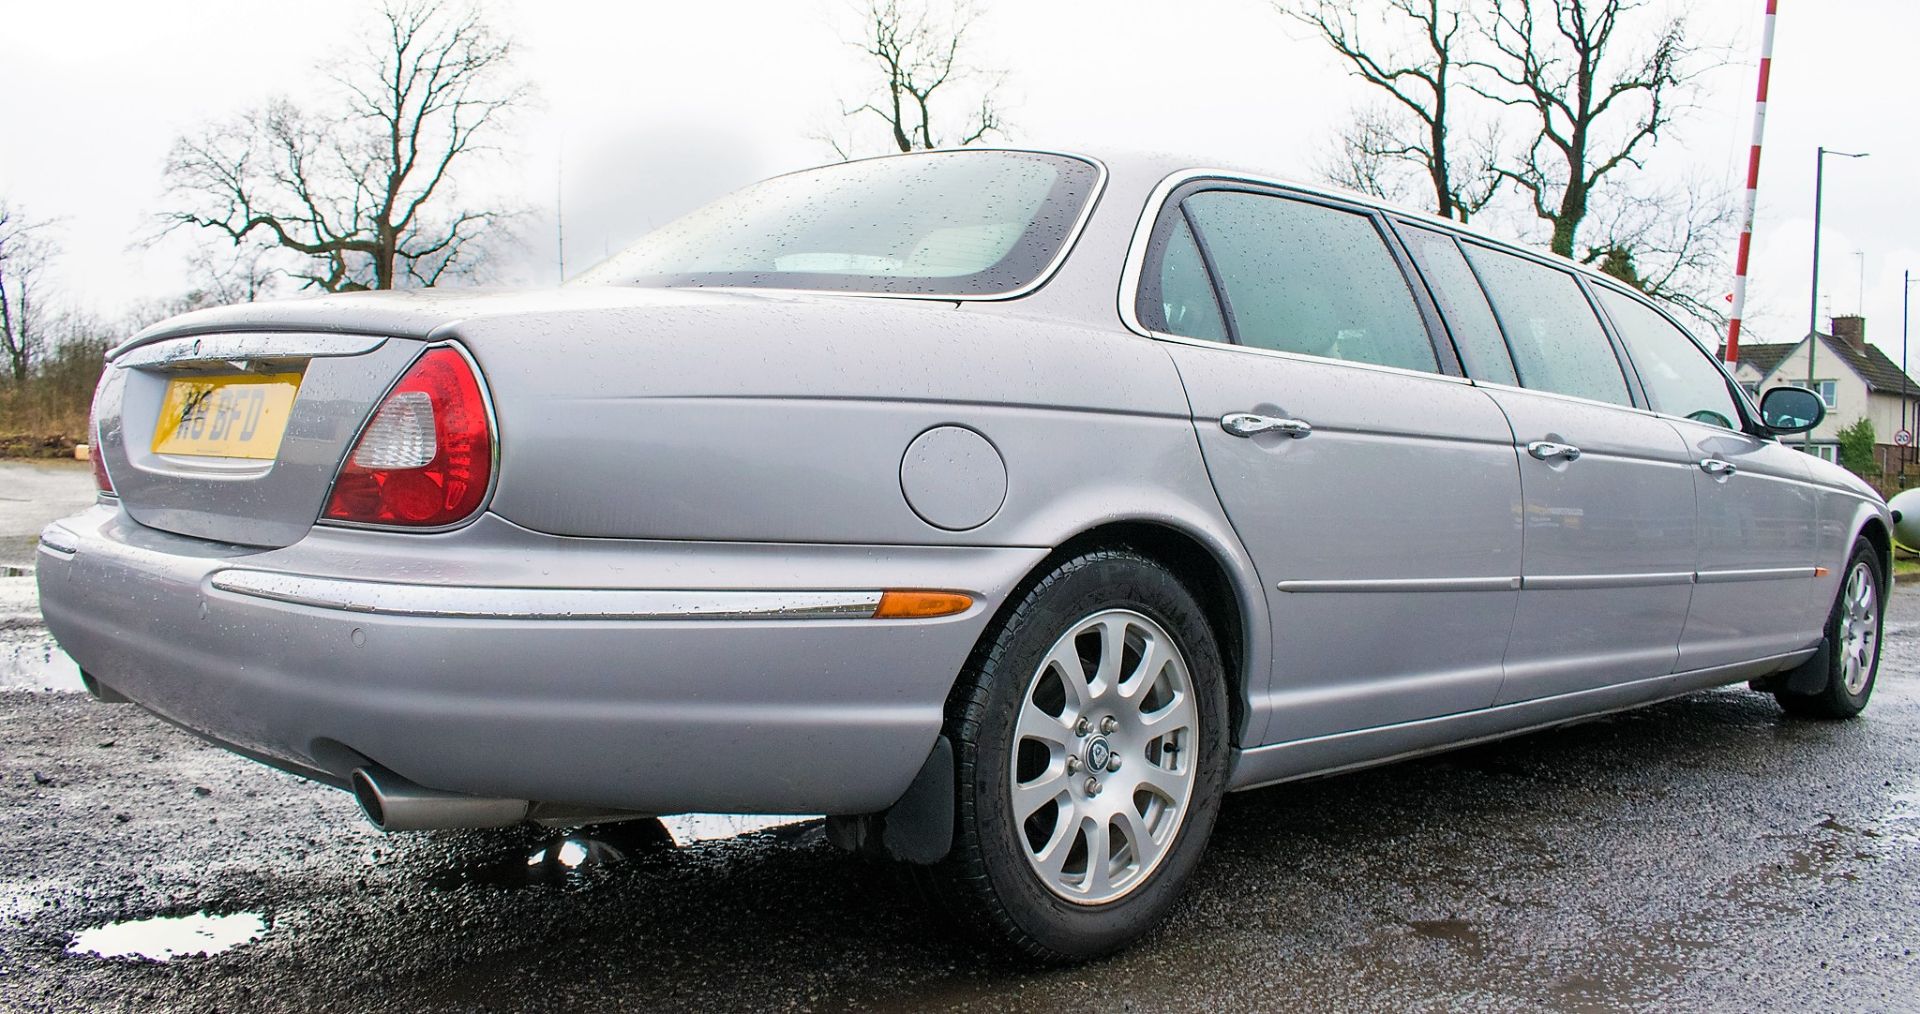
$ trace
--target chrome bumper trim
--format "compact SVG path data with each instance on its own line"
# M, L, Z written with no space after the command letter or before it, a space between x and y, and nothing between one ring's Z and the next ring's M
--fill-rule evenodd
M541 620L796 620L870 618L881 601L881 591L787 591L478 587L357 581L250 570L222 570L208 577L209 586L219 591L306 606L381 615L453 618Z

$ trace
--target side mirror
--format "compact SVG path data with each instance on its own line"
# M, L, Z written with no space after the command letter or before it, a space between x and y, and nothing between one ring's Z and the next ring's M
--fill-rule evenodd
M1761 423L1773 434L1789 434L1806 432L1818 426L1826 415L1825 405L1817 394L1808 389L1787 386L1768 390L1760 402Z

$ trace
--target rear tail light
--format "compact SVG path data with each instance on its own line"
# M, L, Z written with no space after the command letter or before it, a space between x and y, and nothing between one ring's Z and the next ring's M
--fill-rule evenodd
M465 357L453 348L439 347L428 350L404 375L374 413L339 472L324 516L328 519L389 526L440 527L467 519L482 505L491 479L493 436L479 381Z
M108 372L104 371L98 382L90 410L87 428L88 454L97 490L100 494L117 495L106 469L99 419L100 398L107 385Z

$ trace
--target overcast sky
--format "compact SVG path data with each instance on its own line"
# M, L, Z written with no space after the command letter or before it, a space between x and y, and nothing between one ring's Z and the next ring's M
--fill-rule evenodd
M829 160L830 150L808 136L835 120L836 100L860 82L841 0L708 0L696 3L551 1L494 4L494 19L520 43L519 65L542 99L522 117L504 173L525 202L546 213L563 200L569 275L686 208L764 175ZM8 98L0 108L0 197L59 224L58 296L74 306L115 317L138 300L176 296L188 284L181 240L137 248L162 203L161 165L174 137L282 94L296 99L320 86L322 62L351 43L373 0L200 0L184 3L1 0L0 69ZM1006 70L1014 142L1061 149L1084 143L1176 151L1309 179L1330 135L1362 92L1318 45L1258 0L983 0L979 59ZM1899 358L1902 269L1920 270L1915 189L1920 180L1920 115L1907 77L1920 30L1920 4L1910 0L1782 0L1758 224L1750 326L1760 339L1797 339L1806 327L1815 145L1873 153L1867 160L1827 160L1822 312L1866 312L1870 337ZM1739 186L1744 171L1763 0L1698 0L1683 4L1703 38L1732 47L1732 65L1708 77L1706 93L1656 157L1653 171L1673 179L1692 171ZM544 226L527 242L521 280L550 285L557 277L555 242Z

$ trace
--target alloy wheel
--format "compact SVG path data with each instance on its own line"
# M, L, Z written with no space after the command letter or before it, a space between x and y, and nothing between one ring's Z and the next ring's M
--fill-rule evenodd
M1873 671L1878 639L1877 597L1874 577L1867 562L1863 560L1856 563L1850 572L1841 602L1841 663L1845 689L1849 695L1859 696Z
M1189 669L1176 641L1159 624L1137 611L1113 608L1090 615L1071 626L1048 651L1027 686L1016 723L1010 768L1012 811L1023 850L1035 873L1052 893L1075 903L1094 905L1118 900L1146 881L1171 848L1189 809L1195 782L1197 715Z

